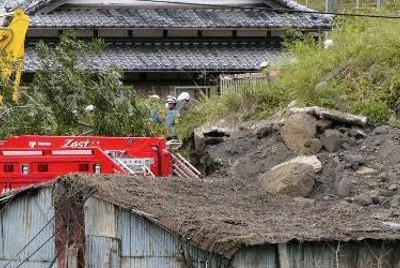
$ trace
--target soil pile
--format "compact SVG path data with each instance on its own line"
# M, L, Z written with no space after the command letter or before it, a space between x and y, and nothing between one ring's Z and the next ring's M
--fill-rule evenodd
M319 202L351 203L361 206L368 206L384 208L400 208L399 170L400 162L400 128L392 126L369 127L366 123L366 118L345 114L316 107L309 107L300 109L294 107L284 119L271 119L259 122L250 122L236 124L221 122L195 130L195 145L202 144L197 150L200 157L197 164L212 177L232 177L241 179L248 182L261 180L274 167L299 156L315 156L320 162L321 170L315 173L315 184L311 192L307 197ZM196 141L201 138L201 142Z

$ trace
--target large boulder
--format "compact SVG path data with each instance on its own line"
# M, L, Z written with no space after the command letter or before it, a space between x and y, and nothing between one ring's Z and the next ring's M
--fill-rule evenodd
M300 163L307 164L312 166L315 173L317 173L321 171L322 167L321 161L318 159L316 155L312 155L314 156L299 156L291 159L287 161L275 166L271 168L271 171L279 168L285 165L291 164L294 163Z
M287 147L296 153L301 153L309 142L316 134L317 128L316 119L312 116L308 114L302 113L296 113L298 114L293 114L289 116L286 120L281 133L283 139Z
M313 187L315 183L315 174L312 166L307 164L301 163L290 163L281 166L262 175L261 180L261 185L264 190L269 193L276 194L282 194L287 195L293 197L301 196L302 197L306 197L310 195L312 191Z

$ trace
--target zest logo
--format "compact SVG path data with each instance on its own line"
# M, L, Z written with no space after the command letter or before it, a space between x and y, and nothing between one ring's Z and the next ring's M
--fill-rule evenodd
M89 146L92 142L88 139L87 139L83 141L77 141L74 139L66 139L64 144L63 144L62 148L85 148Z

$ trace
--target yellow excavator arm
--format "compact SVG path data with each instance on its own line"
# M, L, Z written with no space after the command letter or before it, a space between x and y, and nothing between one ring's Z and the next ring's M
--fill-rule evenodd
M2 15L5 16L12 16L13 18L8 26L0 29L0 63L1 77L4 83L9 84L11 83L13 88L13 100L16 101L19 95L19 87L23 69L24 47L26 34L29 26L30 20L23 10L17 9L13 13ZM0 101L2 101L2 96L0 96Z

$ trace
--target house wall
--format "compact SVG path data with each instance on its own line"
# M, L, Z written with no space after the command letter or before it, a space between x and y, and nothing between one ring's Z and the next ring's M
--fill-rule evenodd
M50 188L44 188L40 190L33 190L25 193L14 198L9 202L4 204L1 209L0 220L0 267L24 267L36 268L43 267L56 267L55 261L56 257L54 231L54 208L52 204L52 194Z
M181 242L178 237L148 220L130 211L92 197L88 199L85 205L86 255L86 267L94 268L99 267L125 268L126 267L144 267L173 268L196 267L200 268L207 267L225 267L227 260L221 257L215 256L199 249Z

